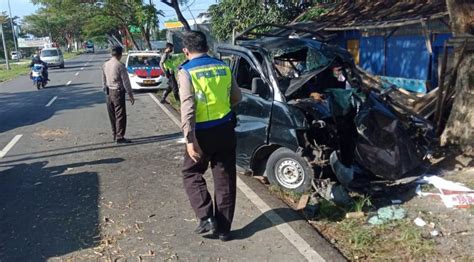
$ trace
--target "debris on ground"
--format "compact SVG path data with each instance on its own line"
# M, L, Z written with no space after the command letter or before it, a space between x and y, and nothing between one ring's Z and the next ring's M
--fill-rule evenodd
M310 195L308 194L304 194L306 195L303 195L300 199L296 208L296 210L303 210L307 205L309 201Z
M365 216L364 212L348 212L347 214L346 212L345 218L349 218L347 219L354 218L361 218Z
M415 224L420 227L423 227L428 224L422 219L423 218L417 217L414 221Z
M388 207L383 207L377 210L377 215L376 215L372 217L368 220L368 223L372 225L381 225L387 222L395 220L399 220L405 218L406 214L406 210L401 207L397 206L386 206Z
M314 186L315 192L323 198L329 201L333 202L338 205L345 206L349 206L353 202L351 197L349 196L348 192L344 186L340 184L337 184L327 179L325 180L319 180Z
M438 189L439 193L423 192L420 185L417 187L416 192L420 197L429 196L435 196L441 198L441 199L447 208L469 208L474 205L474 190L467 187L463 184L450 181L437 176L430 176L423 178L422 182L427 183L432 185Z
M36 132L34 134L42 138L43 139L51 142L52 141L56 141L54 140L60 139L69 135L69 131L64 129L50 129L43 127L39 127L41 128L37 128Z

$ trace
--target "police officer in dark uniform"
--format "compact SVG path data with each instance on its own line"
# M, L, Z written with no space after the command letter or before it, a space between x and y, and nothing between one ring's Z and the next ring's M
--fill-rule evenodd
M178 82L180 95L182 127L186 143L186 149L183 167L183 174L184 186L192 207L196 215L200 220L195 232L199 234L210 232L224 242L228 240L235 209L236 191L236 139L234 129L235 125L231 106L237 103L241 98L240 90L232 76L230 68L223 62L207 55L208 47L205 35L201 32L193 31L184 34L183 41L184 46L183 51L188 61L181 65L178 75ZM203 177L210 163L214 182L214 202L213 202Z
M112 58L105 62L102 67L103 75L103 88L107 96L106 100L109 117L111 123L114 141L118 144L129 143L132 142L124 137L126 129L127 121L125 98L125 93L128 94L131 104L133 105L135 100L133 94L127 70L121 60L123 50L121 46L113 46L111 49Z

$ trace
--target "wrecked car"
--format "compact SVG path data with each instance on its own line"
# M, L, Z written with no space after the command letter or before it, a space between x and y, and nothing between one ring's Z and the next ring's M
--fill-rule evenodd
M220 45L217 50L221 58L230 64L234 77L242 91L242 100L234 109L236 114L237 156L237 165L245 171L251 171L252 175L265 175L271 183L286 190L303 193L309 191L328 179L339 182L346 187L366 187L371 181L382 180L394 182L415 175L416 171L423 167L423 158L428 152L430 124L415 115L396 109L383 93L370 92L364 89L351 56L346 50L327 44L316 33L306 37L295 37L297 30L284 26L271 25L278 28L277 33L258 33L248 30L236 38L237 45ZM348 178L337 172L337 152L346 145L340 143L334 115L335 107L334 98L329 94L323 99L316 100L308 97L308 89L313 84L325 85L320 76L336 61L343 63L343 74L348 84L346 97L354 111L354 164L355 169L353 177Z

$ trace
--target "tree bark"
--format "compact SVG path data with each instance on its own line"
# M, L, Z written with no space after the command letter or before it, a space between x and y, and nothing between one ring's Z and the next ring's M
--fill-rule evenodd
M189 24L182 14L182 13L180 10L178 0L172 0L166 1L168 0L162 0L163 3L173 8L175 11L177 15L179 21L182 23L185 30L186 31L191 31Z
M128 28L129 27L125 25L124 28L128 37L130 37L131 40L134 46L137 50L140 50L140 48L133 36L130 32Z
M142 36L144 40L147 45L148 50L152 50L152 46L150 40L150 28L145 28L144 26L140 26L140 29L142 33Z
M474 52L470 51L466 51L463 59L460 64L454 88L456 93L451 112L440 140L442 146L449 144L454 144L459 145L464 152L471 155L474 154L474 110L472 110L474 107ZM474 34L474 2L465 0L446 0L447 5L450 18L451 28L455 36L459 36L463 34ZM459 53L456 53L454 58L458 60ZM454 51L459 52L459 50Z

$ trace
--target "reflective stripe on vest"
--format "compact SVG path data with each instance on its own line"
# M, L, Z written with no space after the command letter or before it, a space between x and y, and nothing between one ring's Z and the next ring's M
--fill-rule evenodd
M220 61L206 56L207 63L202 64L195 67L187 68L188 73L190 74L195 94L196 118L196 128L198 128L207 122L216 121L216 125L222 119L227 118L231 110L230 97L230 93L232 80L232 76L230 68Z

